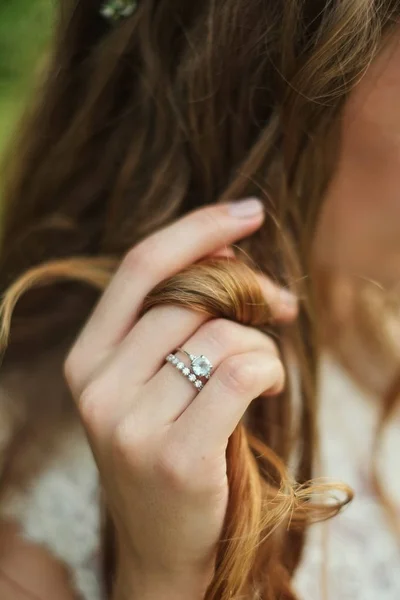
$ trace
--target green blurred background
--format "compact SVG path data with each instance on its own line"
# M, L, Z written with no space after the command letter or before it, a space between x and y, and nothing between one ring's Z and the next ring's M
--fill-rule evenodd
M45 52L50 40L54 6L55 0L0 0L0 153L3 151L24 106L29 99L29 93L33 86L34 78L38 71L38 63Z

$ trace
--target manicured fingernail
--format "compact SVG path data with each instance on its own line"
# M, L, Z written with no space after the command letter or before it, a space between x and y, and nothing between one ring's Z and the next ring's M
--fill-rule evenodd
M244 200L236 201L228 203L228 209L230 214L235 217L242 218L246 218L253 217L257 215L262 214L263 210L263 204L259 199L255 198L249 198Z
M291 309L295 309L297 307L298 303L297 297L289 291L285 289L281 289L280 292L280 301L287 306L287 307Z

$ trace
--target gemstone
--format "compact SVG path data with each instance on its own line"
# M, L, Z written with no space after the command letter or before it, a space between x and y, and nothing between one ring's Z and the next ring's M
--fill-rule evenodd
M177 369L182 370L185 366L183 362L178 362L176 365Z
M201 355L192 361L192 369L194 373L198 376L209 377L211 372L212 366L210 362L204 355Z
M202 382L200 380L196 380L198 381L195 381L194 386L195 384L196 388L201 389L203 386Z
M174 357L171 362L175 365L179 362L180 362L178 358L175 356Z
M189 375L188 378L189 380L193 382L196 381L196 377L193 373Z
M187 367L185 367L182 371L183 375L188 376L190 372L190 369Z
M167 361L171 362L173 360L174 356L173 354L169 354L166 358Z

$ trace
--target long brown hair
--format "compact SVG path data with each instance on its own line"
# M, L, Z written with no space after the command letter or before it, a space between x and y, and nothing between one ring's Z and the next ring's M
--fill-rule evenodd
M262 197L269 216L261 229L237 246L237 255L248 268L259 268L280 283L294 289L302 299L298 323L285 333L253 314L249 322L260 327L268 323L268 331L278 339L285 357L284 339L289 337L301 377L300 406L294 418L290 390L267 403L255 400L249 411L247 429L239 427L227 448L232 490L225 535L210 598L227 600L231 594L253 593L266 600L294 597L289 578L300 560L304 527L290 529L289 523L306 522L310 503L313 456L317 444L316 417L318 345L311 271L310 249L323 195L334 169L339 135L337 120L347 94L374 57L397 7L392 0L322 0L206 0L200 3L177 0L141 0L135 15L111 27L100 15L101 0L63 0L55 40L37 103L29 115L5 185L0 277L3 294L3 341L9 339L5 361L23 360L33 348L36 353L78 330L122 255L146 235L199 205L251 195ZM193 308L200 306L192 281L201 275L197 271L171 283L177 288L173 301L182 301L182 290L190 287ZM339 501L325 512L316 507L319 517L336 512L341 505ZM286 470L295 449L297 459L290 478ZM164 287L156 297L158 302L169 301ZM231 305L228 318L241 318ZM275 518L268 519L267 511L275 507ZM219 274L222 288L229 274ZM217 267L209 264L204 278ZM239 282L247 275L238 269ZM221 311L221 293L216 296Z

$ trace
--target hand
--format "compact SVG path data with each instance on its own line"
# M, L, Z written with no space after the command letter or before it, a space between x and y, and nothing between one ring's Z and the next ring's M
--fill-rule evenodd
M231 253L227 246L255 231L263 221L263 211L247 216L231 213L226 203L196 210L145 239L128 253L66 359L65 375L76 401L96 459L117 533L120 565L125 588L142 586L142 591L153 582L182 590L190 580L193 590L197 582L206 589L213 574L214 553L222 528L228 497L225 450L229 438L252 399L264 393L278 393L283 386L284 374L275 346L271 339L256 329L224 319L211 319L205 314L179 306L167 305L155 306L138 319L143 300L156 284L206 256ZM183 344L192 352L207 355L214 365L213 375L200 392L170 364L164 361L167 354ZM297 315L295 302L284 303L286 295L263 276L257 275L276 319L291 320Z

